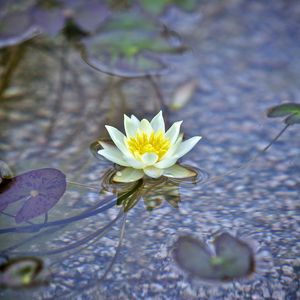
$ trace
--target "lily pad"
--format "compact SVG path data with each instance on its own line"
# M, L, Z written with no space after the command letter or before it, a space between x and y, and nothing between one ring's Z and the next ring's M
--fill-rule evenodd
M59 170L51 168L44 168L31 171L24 173L13 178L8 188L3 191L0 191L0 208L5 209L10 204L22 200L26 201L16 215L15 220L18 223L29 220L33 218L48 212L60 199L63 195L66 189L66 176Z
M0 16L0 48L14 45L19 44L33 37L39 33L35 27L29 14L26 10L24 11L19 10L17 11L12 11Z
M161 54L172 54L181 53L186 48L181 44L176 46L172 45L171 33L166 34L163 27L159 26L150 20L148 20L140 14L131 12L124 12L116 13L112 19L106 23L99 34L86 38L82 39L82 57L89 65L98 70L105 73L122 77L139 77L153 75L160 75L165 74L168 70L168 66L163 60Z
M37 284L39 280L38 281L38 277L43 269L43 261L35 257L24 257L22 258L11 259L5 263L0 266L0 287L5 288L20 288L29 287Z
M60 32L64 26L65 24L65 17L62 9L60 8L45 8L37 6L32 9L31 14L34 21L37 26L44 32L50 35L50 36L54 36Z
M180 268L181 268L189 274L201 280L224 282L246 277L252 274L255 270L255 260L253 250L247 243L232 236L228 233L222 233L216 237L213 243L214 248L214 252L209 248L207 244L199 240L189 236L183 236L179 238L174 247L174 258Z
M52 5L42 2L35 5L31 11L32 16L36 25L44 32L50 35L57 35L65 26L74 25L84 32L89 33L96 31L99 27L110 15L110 11L106 5L106 4L100 1L92 0L87 1L77 0L71 1L62 0L53 2Z
M283 103L285 104L278 105L270 108L267 112L267 116L273 118L279 117L283 117L287 116L284 121L287 125L299 124L300 122L300 104L294 103Z
M173 5L174 5L181 9L190 11L195 9L198 2L197 0L150 0L152 1L146 0L140 0L140 2L142 6L146 11L155 15L160 15L165 11L168 6Z

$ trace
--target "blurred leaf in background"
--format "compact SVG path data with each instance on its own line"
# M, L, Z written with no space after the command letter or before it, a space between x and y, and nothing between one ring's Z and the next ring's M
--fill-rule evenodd
M255 262L254 252L249 244L225 232L216 236L213 242L214 249L213 250L204 242L190 236L180 236L174 246L174 250L173 252L174 258L179 267L185 271L190 275L198 279L206 281L224 282L246 277L247 277L254 273L256 265Z
M161 75L166 71L167 67L162 59L161 54L179 54L187 49L181 44L173 45L172 37L175 36L165 28L142 15L134 11L127 11L114 14L110 21L106 23L99 34L83 39L83 57L85 61L96 69L106 73L124 77L137 77L151 75Z

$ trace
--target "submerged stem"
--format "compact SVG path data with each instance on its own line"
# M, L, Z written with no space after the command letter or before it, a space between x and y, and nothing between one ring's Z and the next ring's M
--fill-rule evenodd
M147 78L154 90L158 100L159 108L163 110L164 111L168 112L168 109L166 105L164 97L156 81L152 75L148 75Z
M68 245L67 246L52 250L46 251L39 251L19 252L13 252L14 254L23 255L38 255L42 256L49 255L54 255L63 252L71 250L89 242L94 239L102 237L113 224L121 217L123 212L121 211L117 216L117 217L101 228L91 234L87 236L82 239ZM83 248L79 250L83 250L85 248Z
M280 137L287 129L290 125L291 124L287 124L273 139L261 152L263 153L267 151Z
M214 178L209 179L205 182L202 183L204 184L208 184L213 183L219 180L220 180L226 176L231 175L243 169L245 169L257 159L260 155L265 153L281 136L287 129L290 125L288 123L271 141L266 147L259 151L257 155L256 155L252 158L242 165L221 175L213 177Z
M123 217L120 233L118 246L117 246L115 254L112 259L107 269L100 279L97 281L100 282L105 279L108 274L112 268L120 252L124 237L125 231L126 220L127 214L125 213Z
M3 72L3 75L1 76L0 85L0 98L5 92L9 85L14 72L18 66L22 59L25 53L25 49L24 42L23 44L17 45L9 48L9 59L6 67Z
M68 184L77 186L82 187L89 189L98 191L100 189L98 188L87 185L71 181L67 181Z

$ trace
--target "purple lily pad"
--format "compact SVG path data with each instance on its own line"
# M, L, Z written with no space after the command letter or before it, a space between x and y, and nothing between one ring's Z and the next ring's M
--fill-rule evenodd
M38 33L35 26L34 26L30 17L27 11L14 11L5 15L1 17L0 22L0 48L3 47L15 45L20 43L33 37Z
M16 223L26 221L43 214L49 211L60 199L63 195L66 189L66 176L59 170L51 168L44 168L31 171L24 173L13 178L8 189L5 189L2 193L0 189L0 209L5 209L7 205L21 200L25 200L25 202L21 209L17 213L15 219Z
M65 19L62 9L59 8L47 9L36 7L34 7L31 12L32 16L33 19L36 25L44 32L50 35L50 36L54 36L60 32L63 27L64 27Z
M94 2L94 3L85 4L81 6L76 10L73 18L75 23L82 29L88 32L94 32L102 24L107 20L111 13L106 5Z
M75 24L82 30L89 32L93 32L110 16L110 11L108 7L103 3L93 0L88 1L59 1L57 7L46 7L40 4L34 6L31 11L31 15L36 25L44 32L52 36L58 34L65 26L67 21L70 20Z

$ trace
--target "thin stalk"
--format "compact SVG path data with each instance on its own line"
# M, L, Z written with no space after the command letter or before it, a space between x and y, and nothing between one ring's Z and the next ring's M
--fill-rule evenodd
M9 48L9 60L5 69L1 77L0 84L0 99L8 87L10 84L12 76L18 66L20 62L24 56L25 52L25 43L18 45Z
M125 212L122 222L122 224L120 232L119 241L118 246L117 246L115 254L110 263L106 271L105 272L98 281L98 283L104 280L112 268L120 252L124 237L125 231L126 219L127 215Z
M19 252L13 252L14 254L23 255L39 255L37 256L53 255L68 251L76 248L82 245L87 243L92 240L98 237L102 237L113 224L120 218L122 214L120 213L119 212L118 216L103 227L99 229L91 234L87 236L82 239L68 245L54 250L46 251L39 251Z
M112 225L106 228L106 229L94 238L86 242L84 246L79 249L76 250L69 254L64 256L65 257L60 257L60 259L55 261L50 265L52 266L62 261L67 258L80 252L89 247L91 244L96 242L105 235L113 224L110 224ZM119 219L123 214L124 213L121 209L117 217L115 218L118 218L113 220L109 223L115 223L115 221L119 220Z
M94 187L87 185L75 182L69 181L66 182L71 185L72 185L86 188L92 190L99 191L99 188Z
M33 232L38 231L44 228L59 226L61 226L90 217L98 214L114 206L115 205L117 200L113 197L112 201L107 204L103 206L97 207L96 205L96 209L92 210L89 209L78 215L64 219L50 222L47 223L37 224L29 226L24 226L12 227L4 228L0 229L0 234L15 232Z
M162 110L167 112L168 110L167 106L166 105L165 100L161 91L160 88L152 75L149 75L145 78L147 78L154 90L156 94L158 101L158 105Z
M241 170L244 169L248 168L258 157L266 152L281 136L287 129L290 125L288 124L276 135L266 147L259 151L259 153L249 160L244 164L240 166L221 175L217 176L214 177L203 182L202 184L209 184L214 183L220 180L226 176L232 175Z
M63 96L65 88L65 73L66 69L65 56L69 55L68 54L65 45L62 45L60 56L60 66L58 74L58 87L56 92L56 96L54 100L54 104L52 110L52 115L49 121L49 125L45 135L49 145L49 143L53 137L54 125L57 119L57 115L59 114L63 100Z
M273 139L265 148L261 151L262 153L267 151L281 136L287 129L290 125L288 123Z

